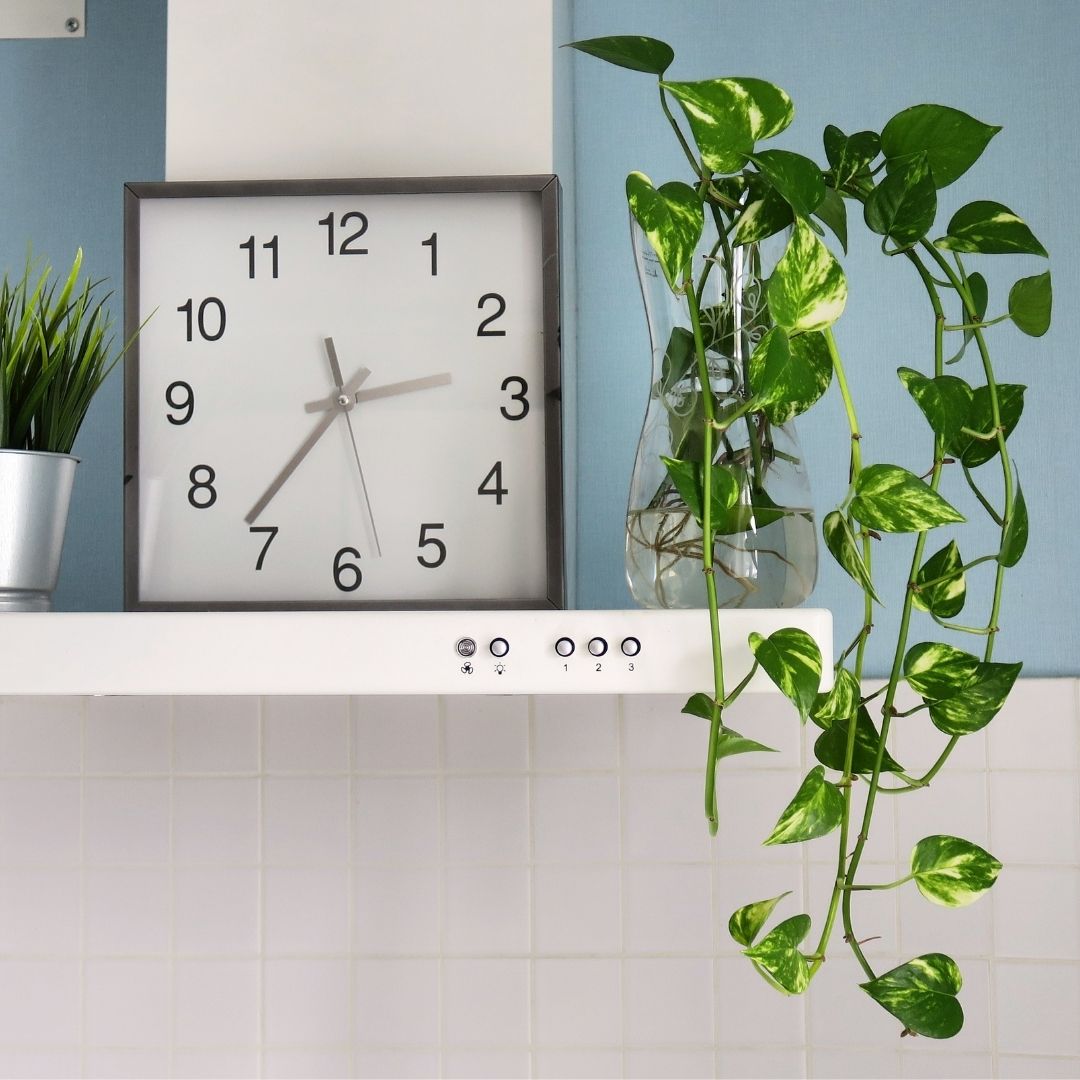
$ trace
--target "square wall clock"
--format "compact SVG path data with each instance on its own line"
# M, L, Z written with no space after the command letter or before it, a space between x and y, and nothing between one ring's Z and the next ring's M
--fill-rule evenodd
M564 594L559 327L558 183L554 175L498 177L127 184L125 192L125 318L127 337L142 327L125 361L125 605L130 609L430 608L562 607Z

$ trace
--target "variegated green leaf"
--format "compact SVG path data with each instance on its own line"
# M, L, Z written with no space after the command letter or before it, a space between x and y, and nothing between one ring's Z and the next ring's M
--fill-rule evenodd
M767 639L755 632L748 636L749 645L758 663L778 688L798 709L801 719L805 722L819 689L822 669L821 653L814 639L803 630L788 627L774 631Z
M842 196L833 187L827 187L825 197L821 203L814 211L814 215L833 232L839 242L844 253L847 254L848 244L847 207Z
M916 607L929 612L941 619L953 618L963 609L966 599L966 578L962 569L963 563L955 540L951 542L928 559L919 570L916 576L916 587L911 598Z
M1016 472L1016 489L1012 510L1003 535L999 561L1004 567L1011 567L1017 564L1023 555L1027 545L1029 530L1028 512L1019 480L1019 476Z
M960 433L950 441L948 448L953 455L958 457L971 470L995 458L1000 453L997 439L979 439ZM1025 385L1000 383L996 387L999 415L1005 439L1009 437L1019 421L1024 407L1024 394L1027 389ZM964 425L973 431L984 433L993 431L994 423L989 387L983 386L974 389L968 415Z
M839 511L833 511L826 515L822 525L823 535L827 548L839 564L863 590L869 593L876 602L881 602L873 584L872 578L861 553L855 536L845 515Z
M906 109L895 116L886 124L881 134L881 146L889 171L900 168L913 157L925 153L936 188L942 188L952 183L967 171L981 155L989 141L1002 128L983 123L957 109L931 104L922 104Z
M730 936L739 944L746 947L751 947L764 925L778 904L791 893L787 891L773 898L752 903L744 906L737 910L730 916L728 926Z
M864 219L871 230L892 240L901 249L910 247L926 236L933 225L937 210L936 190L925 155L917 155L888 175L875 187L865 201Z
M678 290L686 273L702 231L704 221L702 205L694 189L683 183L674 181L655 188L647 176L639 172L628 174L626 182L626 195L631 212L647 236L656 253L669 285L674 290Z
M1002 864L984 849L968 841L949 835L937 835L923 838L915 845L911 857L911 871L919 891L931 902L948 907L962 907L974 902L994 885Z
M773 188L767 188L761 196L748 204L738 219L731 241L733 246L743 246L760 241L781 231L793 222L793 213L790 205Z
M839 788L825 777L824 766L819 765L808 773L794 797L782 813L764 845L771 845L802 842L828 834L839 825L843 814L843 797Z
M980 662L976 656L944 643L934 642L923 642L911 647L905 657L903 667L905 677L914 690L927 699L948 698L959 692L973 681L976 676Z
M941 496L922 480L910 472L897 466L885 464L875 464L861 470L855 484L856 495L851 504L851 513L862 524L872 529L890 533L919 532L950 523L962 522L966 519Z
M1050 327L1052 304L1052 288L1050 272L1047 271L1040 275L1020 279L1011 288L1008 301L1009 313L1015 325L1024 333L1030 336L1037 337L1043 336Z
M754 396L762 398L761 409L771 423L782 424L807 411L825 394L832 380L832 362L823 334L816 332L801 334L791 339L780 327L774 327L766 333L752 354L749 362L750 383Z
M903 1024L906 1030L926 1037L940 1039L951 1038L961 1030L964 1018L962 1008L956 996L962 987L962 975L952 958L940 953L925 954L897 967L866 983L860 984L862 989Z
M820 205L825 197L826 190L820 168L810 159L788 150L763 150L750 156L760 172L798 215L809 217Z
M680 460L660 456L677 491L699 524L703 522L703 504L702 500L703 484L701 462ZM712 497L711 515L714 521L720 518L726 510L735 505L739 498L740 491L738 482L730 470L721 466L716 466L711 471Z
M824 130L823 138L826 155L833 172L835 185L840 188L858 175L867 171L868 167L878 155L880 151L880 138L875 131L862 131L849 136L845 135L842 130L833 125L828 125Z
M1048 257L1045 249L1022 220L1005 205L992 201L976 201L966 205L955 213L950 221L946 236L934 241L939 248L960 252L992 254L1022 253Z
M909 368L898 368L898 374L905 387L924 415L933 431L945 439L946 445L950 446L960 434L960 429L967 424L973 396L972 388L962 379L954 376L943 375L931 378Z
M852 772L856 775L866 775L873 772L879 747L880 735L865 707L859 706L856 716L855 740L852 762ZM847 743L851 720L847 718L837 718L831 725L815 742L814 751L816 759L827 767L842 772L845 764ZM882 760L882 772L902 772L902 768L885 749Z
M756 969L776 988L790 995L803 993L809 984L809 974L807 962L798 947L810 931L811 921L808 915L802 914L790 918L780 923L757 945L744 950L744 954L752 960Z
M661 76L674 60L674 52L667 44L654 38L639 36L608 36L567 43L570 47L620 67Z
M846 719L855 715L860 695L860 686L854 675L847 668L840 668L835 677L832 690L817 695L810 714L811 719L822 728L827 729L837 720Z
M949 735L966 735L982 729L994 718L1003 705L1022 667L1022 663L983 662L978 664L974 677L954 695L928 703L931 721L938 729Z
M663 88L677 98L684 112L705 166L715 173L737 173L746 165L755 143L755 118L760 110L752 94L740 79L715 79L695 82L663 82Z
M839 264L806 221L796 220L786 252L779 261L768 283L767 294L769 309L775 323L793 334L805 331L822 330L833 324L843 312L847 296L847 283Z

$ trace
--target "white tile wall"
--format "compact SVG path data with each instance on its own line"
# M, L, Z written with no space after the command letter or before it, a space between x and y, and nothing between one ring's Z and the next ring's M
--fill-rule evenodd
M721 836L710 841L701 813L704 730L670 698L0 699L0 1076L529 1077L1079 1077L1080 1068L1080 683L1072 679L1023 681L989 735L972 736L929 792L885 798L864 865L868 880L898 877L915 841L930 832L953 831L986 845L1008 864L994 893L962 912L935 908L910 888L860 897L855 923L878 970L922 952L945 948L962 963L967 1027L950 1043L898 1039L897 1025L858 991L859 972L838 941L807 998L779 997L750 969L725 931L728 914L742 903L792 890L783 912L801 911L805 894L818 923L835 856L831 840L769 849L759 846L808 764L808 739L782 701L763 697L739 706L730 723L779 751L725 762L720 777ZM899 723L893 752L914 769L933 760L938 739L917 716Z

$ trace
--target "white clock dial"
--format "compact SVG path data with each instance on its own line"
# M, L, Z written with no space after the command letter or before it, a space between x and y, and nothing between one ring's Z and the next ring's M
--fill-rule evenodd
M394 182L246 185L129 185L129 243L137 242L137 268L129 258L129 323L144 323L128 376L128 606L561 604L557 330L550 266L554 229L546 215L554 190L553 177L542 188L461 191L467 182L414 182L404 190L381 190Z

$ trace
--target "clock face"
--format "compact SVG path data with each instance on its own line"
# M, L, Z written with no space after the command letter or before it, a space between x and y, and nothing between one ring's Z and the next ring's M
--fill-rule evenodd
M127 196L128 328L145 323L127 360L126 590L128 607L447 606L562 606L555 180L542 177L489 180L371 181L129 185Z

